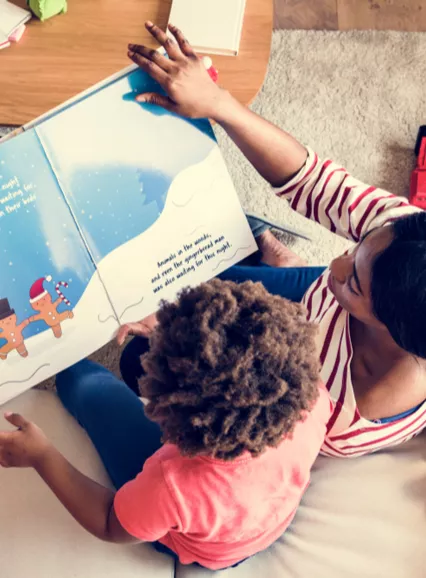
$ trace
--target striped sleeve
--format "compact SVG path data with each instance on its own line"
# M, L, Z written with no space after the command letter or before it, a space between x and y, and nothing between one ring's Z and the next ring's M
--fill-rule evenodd
M319 223L333 232L356 242L369 231L411 213L420 210L411 206L405 198L396 196L381 189L366 185L353 177L342 167L330 160L321 161L313 151L308 148L308 157L305 164L296 176L291 179L285 186L275 189L277 196L287 199L292 208L306 217Z

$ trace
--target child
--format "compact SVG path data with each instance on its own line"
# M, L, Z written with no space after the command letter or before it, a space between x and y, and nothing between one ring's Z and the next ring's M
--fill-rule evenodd
M6 419L20 429L0 434L0 463L5 467L33 467L82 526L99 538L115 542L148 541L159 550L176 556L183 564L196 563L214 570L233 566L271 545L289 527L309 480L311 467L322 445L331 411L331 404L327 392L319 382L319 365L314 342L316 327L305 320L304 307L268 293L261 284L213 280L196 288L184 290L175 303L163 303L158 315L158 323L150 338L150 349L143 359L145 374L141 381L141 392L148 401L145 409L135 393L102 367L85 360L60 374L57 379L58 394L66 407L87 431L98 451L118 492L114 492L97 484L73 468L35 425L16 414L6 414Z

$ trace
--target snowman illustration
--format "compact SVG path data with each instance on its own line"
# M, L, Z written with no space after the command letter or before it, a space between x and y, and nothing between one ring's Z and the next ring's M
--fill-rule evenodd
M57 300L53 302L51 295L44 286L44 282L52 282L52 278L50 275L39 279L31 286L30 293L30 303L33 309L39 313L29 318L30 323L43 320L51 329L56 338L62 337L62 330L61 323L68 319L72 319L74 316L73 310L68 310L58 314L57 307L63 302L70 307L71 304L62 292L60 286L67 288L68 284L62 281L55 284L55 291L59 296Z

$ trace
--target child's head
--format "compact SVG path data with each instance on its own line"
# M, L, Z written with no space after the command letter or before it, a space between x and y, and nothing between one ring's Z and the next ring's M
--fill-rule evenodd
M159 424L163 432L163 441L177 445L182 454L189 456L204 455L225 460L232 460L248 450L254 457L265 450L267 446L277 446L285 435L291 434L295 426L313 406L318 396L319 364L315 346L316 327L307 321L303 306L268 293L260 283L247 282L240 284L227 281L214 280L192 289L184 289L175 303L163 303L158 314L158 325L150 340L150 352L144 356L142 363L147 375L141 380L141 392L149 401L145 411L151 419Z

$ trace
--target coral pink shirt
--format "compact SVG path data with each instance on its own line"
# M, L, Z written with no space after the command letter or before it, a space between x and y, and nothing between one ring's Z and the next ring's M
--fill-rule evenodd
M159 541L177 553L182 564L197 563L214 570L230 566L268 547L286 530L293 518L302 496L309 483L311 467L323 443L327 424L332 412L332 405L326 389L321 386L319 399L311 412L306 414L306 418L297 424L292 436L286 439L276 448L269 448L256 459L247 454L230 462L200 456L193 458L183 457L175 445L166 444L146 461L142 472L118 491L115 498L115 510L119 521L128 532L142 541Z

